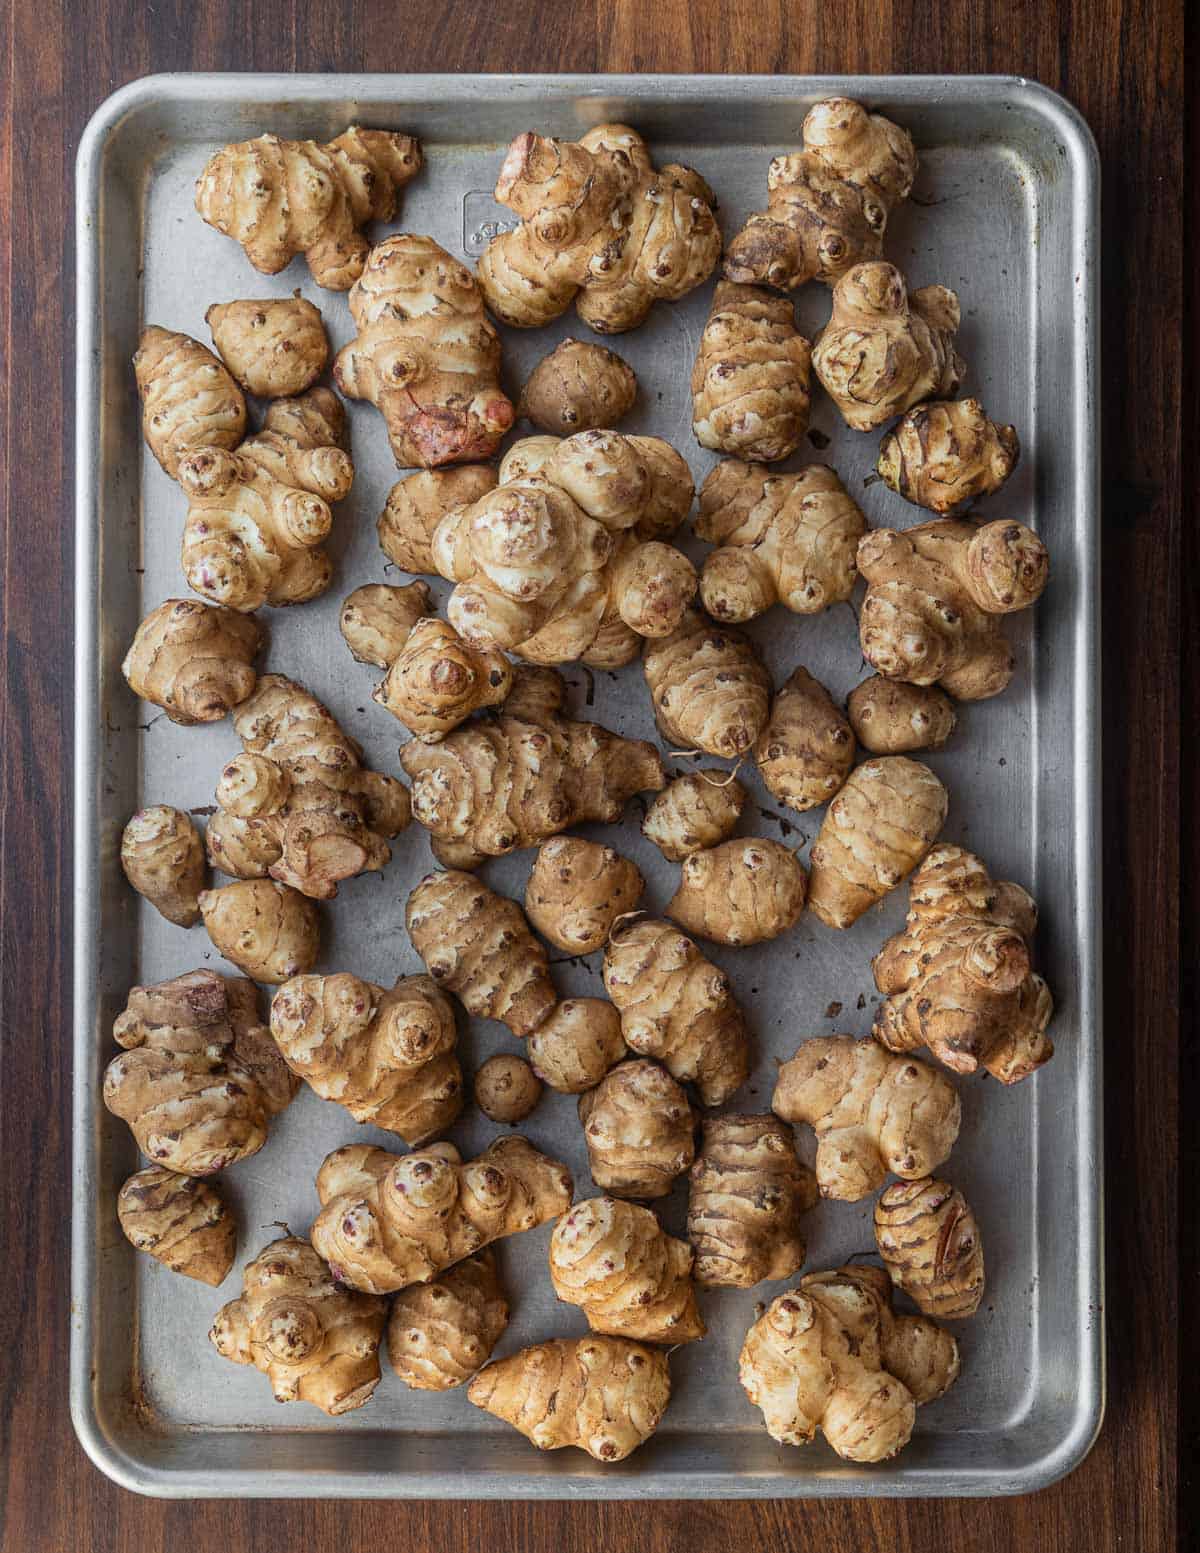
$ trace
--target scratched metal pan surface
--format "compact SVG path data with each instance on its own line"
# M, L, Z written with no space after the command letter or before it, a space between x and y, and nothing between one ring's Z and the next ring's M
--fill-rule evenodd
M74 1239L71 1393L76 1429L98 1467L129 1488L156 1495L609 1498L992 1494L1031 1491L1070 1470L1088 1450L1103 1412L1101 1239L1096 448L1097 162L1088 129L1064 101L1030 81L1001 78L227 76L150 77L119 92L94 117L80 149L78 195L78 651ZM113 1022L129 987L219 962L202 930L173 927L133 896L117 866L122 824L144 802L203 809L236 742L230 723L182 730L132 697L118 667L140 617L166 597L186 593L177 555L185 501L142 445L130 360L143 321L208 337L203 314L213 300L303 292L322 307L335 347L350 336L346 297L315 288L302 261L268 279L193 212L193 181L216 146L267 131L328 139L353 122L417 132L427 159L397 222L472 261L507 214L490 199L504 145L529 126L568 138L603 120L628 120L647 136L656 160L692 163L716 190L727 235L763 200L769 157L794 146L808 106L833 92L857 96L911 129L922 159L914 196L893 217L886 248L915 285L944 281L961 295L968 390L1021 433L1022 464L989 511L1035 524L1053 554L1053 580L1038 610L1011 623L1019 670L1002 698L965 708L948 748L927 757L952 794L945 838L978 849L996 872L1032 888L1043 911L1037 954L1056 997L1055 1060L1032 1080L1007 1090L991 1080L958 1081L965 1121L948 1171L978 1211L986 1244L990 1285L980 1314L960 1327L963 1376L943 1401L919 1411L914 1439L895 1462L868 1468L840 1461L821 1441L801 1450L773 1444L737 1382L737 1352L757 1306L782 1285L703 1295L708 1337L672 1356L673 1401L658 1435L619 1467L601 1467L576 1450L542 1454L464 1395L410 1393L388 1369L371 1404L335 1422L305 1405L276 1405L264 1375L221 1360L206 1338L215 1309L240 1290L240 1267L286 1224L303 1233L315 1214L314 1172L326 1152L356 1137L396 1146L306 1090L273 1128L267 1147L225 1177L241 1225L237 1265L219 1292L173 1274L131 1249L116 1225L115 1193L138 1161L127 1130L100 1103ZM843 934L805 918L788 937L755 949L711 952L730 973L757 1035L757 1066L735 1109L768 1108L776 1065L811 1034L868 1031L876 998L868 962L905 911L902 890ZM268 667L298 677L329 704L378 767L395 772L402 729L369 698L376 673L352 662L336 628L340 600L352 587L386 577L374 523L396 474L376 412L350 406L356 482L335 523L336 584L321 601L268 615ZM324 914L323 970L347 969L382 983L420 967L402 924L407 893L432 864L426 833L415 824L397 840L386 871L346 883ZM688 379L712 284L611 343L637 368L642 397L623 429L664 435L687 455L698 483L715 460L691 439ZM750 626L778 682L801 661L842 698L863 675L852 607L809 620L777 608ZM515 1311L497 1354L584 1328L578 1310L555 1302L546 1271L548 1228L506 1241L499 1251ZM920 514L869 478L878 438L850 433L820 395L804 460L831 461L875 524L912 525ZM575 709L631 736L656 737L640 672L612 676L567 670ZM873 1250L869 1203L820 1205L807 1224L810 1270ZM572 1167L581 1197L593 1192L573 1098L548 1092L524 1131ZM601 831L647 874L651 908L665 905L675 872L641 836L634 804L622 826ZM821 813L782 819L753 774L742 829L808 847ZM510 389L561 338L587 333L571 314L539 332L503 331ZM465 1066L516 1046L500 1025L462 1021ZM486 866L488 883L519 896L532 858L527 852ZM564 995L599 989L598 956L553 970ZM468 1156L499 1131L472 1107L450 1134ZM809 335L825 321L830 294L814 283L797 295L797 315ZM683 1184L663 1205L668 1229L682 1231Z

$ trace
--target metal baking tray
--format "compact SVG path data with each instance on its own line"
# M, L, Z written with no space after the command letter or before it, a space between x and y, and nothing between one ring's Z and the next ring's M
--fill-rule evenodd
M1096 422L1097 158L1088 129L1068 103L1033 82L1009 78L608 77L175 75L141 79L107 100L86 129L78 159L77 700L74 1218L71 1395L76 1430L94 1462L122 1485L153 1495L606 1498L998 1494L1030 1491L1070 1471L1089 1449L1103 1412L1101 1195ZM388 1371L369 1406L336 1422L305 1406L278 1407L262 1374L224 1362L206 1340L213 1311L240 1289L240 1267L286 1223L303 1233L315 1212L314 1172L326 1152L360 1134L341 1109L305 1091L276 1126L265 1150L226 1177L242 1227L236 1268L218 1293L134 1254L117 1227L114 1194L137 1160L128 1132L101 1105L100 1079L128 987L218 961L203 931L174 928L133 897L117 866L121 826L141 802L208 805L220 765L238 746L230 724L182 730L132 698L118 667L139 618L165 597L186 592L177 557L184 500L143 447L130 361L143 320L208 337L202 315L212 300L303 292L321 305L336 346L349 336L346 298L315 288L302 261L268 279L193 213L193 180L215 146L266 131L328 139L353 121L418 133L427 169L406 191L400 223L471 259L508 214L490 200L504 145L527 127L569 137L602 120L630 121L646 135L656 160L694 164L716 189L727 235L763 200L769 157L795 145L808 106L833 92L861 98L913 131L922 162L914 197L894 215L885 248L916 284L944 281L961 294L968 389L1020 430L1023 462L992 508L1036 525L1053 553L1053 580L1038 610L1012 622L1019 672L1003 698L965 708L950 747L928 757L952 794L945 838L975 847L998 873L1031 887L1042 905L1039 958L1057 998L1054 1063L1011 1091L988 1079L960 1083L965 1123L948 1171L977 1209L986 1239L990 1288L979 1316L960 1325L963 1377L943 1401L920 1411L914 1440L895 1462L863 1469L840 1460L820 1441L802 1450L774 1445L736 1381L737 1351L757 1305L779 1285L704 1295L709 1337L672 1357L674 1400L658 1435L622 1465L602 1468L575 1450L544 1455L457 1392L413 1394ZM903 889L844 934L805 918L789 937L755 949L715 952L753 1018L759 1061L735 1109L768 1108L776 1063L809 1034L868 1031L876 999L868 961L904 916ZM352 662L337 631L339 600L355 585L385 577L374 522L396 473L375 411L351 406L356 483L335 524L336 585L320 602L267 615L270 667L297 676L328 702L378 766L395 771L401 728L368 698L374 673ZM419 967L402 925L406 892L431 866L426 834L416 824L396 842L387 871L346 883L325 916L323 970L349 969L382 983ZM612 343L638 370L643 395L624 429L662 434L686 453L698 482L714 460L691 439L688 373L712 292L708 285ZM816 620L774 610L752 626L778 682L801 660L840 697L863 675L852 608L842 605ZM578 1310L556 1304L545 1269L546 1228L500 1248L515 1313L498 1353L583 1329ZM870 478L878 439L849 432L819 395L806 459L832 462L875 523L909 526L919 514ZM632 735L655 738L648 698L636 667L617 678L568 670L576 708ZM821 1206L808 1218L809 1269L872 1251L869 1202ZM549 1093L524 1130L573 1167L581 1196L592 1191L573 1099ZM674 872L641 837L634 805L621 828L602 831L647 873L651 907L664 905ZM540 332L503 331L510 387L558 340L583 328L571 313ZM754 775L742 828L807 844L821 814L781 818ZM513 1044L500 1025L464 1022L465 1066ZM596 991L599 958L554 968L564 994ZM488 864L489 883L519 895L531 854ZM451 1137L472 1153L498 1130L471 1109ZM801 327L824 323L830 294L813 284L796 297ZM685 1192L680 1185L664 1207L667 1227L681 1231Z

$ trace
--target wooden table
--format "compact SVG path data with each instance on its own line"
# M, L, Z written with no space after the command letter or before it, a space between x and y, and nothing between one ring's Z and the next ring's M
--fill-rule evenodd
M0 715L0 915L3 968L3 1285L0 1294L0 1547L4 1553L329 1552L389 1546L434 1553L474 1550L822 1550L1147 1551L1174 1545L1179 937L1180 468L1183 36L1180 0L947 0L844 0L825 6L788 0L575 0L302 3L298 0L155 0L4 0L9 41L0 92L0 328L8 376L0 388L3 651L8 690ZM72 228L74 148L86 119L107 93L147 71L227 70L993 72L1031 75L1071 97L1091 122L1103 159L1105 855L1109 1412L1098 1447L1070 1479L1032 1498L1014 1501L624 1505L154 1503L122 1493L90 1467L73 1438L66 1405L70 1040Z

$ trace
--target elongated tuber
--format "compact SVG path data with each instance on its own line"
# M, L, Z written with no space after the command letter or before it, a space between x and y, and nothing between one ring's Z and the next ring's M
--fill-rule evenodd
M842 787L849 776L855 757L855 739L850 727L822 685L804 668L798 665L775 698L768 722L755 747L755 759L766 788L790 808L802 812L829 801Z
M691 1275L693 1255L690 1245L663 1232L651 1210L618 1199L603 1197L575 1203L556 1225L550 1241L549 1265L552 1284L558 1299L580 1307L591 1329L597 1333L673 1345L701 1338L706 1331L697 1303Z
M384 1300L342 1288L308 1241L289 1236L271 1243L244 1270L244 1294L219 1310L209 1335L218 1353L236 1363L253 1365L268 1375L276 1401L306 1401L335 1417L358 1408L370 1399L380 1379L379 1347L388 1310Z
M882 1193L873 1210L876 1243L892 1283L905 1291L924 1314L944 1320L973 1316L982 1301L985 1284L983 1248L975 1218L961 1192L943 1180L926 1179L893 1183Z
M216 1288L224 1280L233 1264L236 1251L236 1225L216 1185L155 1166L137 1172L126 1180L117 1196L118 1221L126 1237L135 1248L150 1255L171 1270Z
M445 515L454 508L475 503L497 485L497 472L491 465L467 465L421 470L402 479L392 486L377 524L379 543L388 559L407 572L417 574L435 574L437 570L431 550L433 535Z
M750 1287L763 1280L789 1277L801 1268L807 1251L799 1216L816 1205L818 1194L814 1173L797 1159L791 1127L769 1113L761 1115L731 1115L702 1121L702 1149L690 1172L687 1233L695 1252L695 1280L703 1286Z
M313 968L320 949L320 922L311 900L289 886L268 878L241 881L200 893L199 904L206 930L216 950L254 980L278 985Z
M121 844L121 866L130 885L170 922L189 928L200 920L198 897L204 886L205 861L202 841L190 817L169 806L152 806L136 812L124 827Z
M456 1052L457 1034L453 1007L428 976L401 977L390 991L346 973L328 976L304 975L285 982L273 999L270 1017L271 1035L288 1066L321 1097L343 1105L355 1120L395 1132L413 1147L442 1134L459 1114L463 1103L463 1078Z
M454 992L472 1015L501 1020L518 1038L532 1034L558 1000L549 975L546 952L533 935L518 904L496 893L469 873L455 870L428 874L409 895L405 922L413 945L437 984Z
M989 420L979 399L971 398L959 401L928 402L911 411L882 439L877 468L885 483L909 501L943 515L1000 489L1015 469L1020 454L1016 428Z
M903 756L885 756L870 760L854 770L829 807L810 854L809 908L826 926L841 929L851 926L863 913L899 884L928 854L946 818L948 799L944 786L927 766Z
M712 849L693 853L683 861L679 885L666 910L666 915L689 932L729 946L746 946L776 938L794 926L803 912L807 889L807 873L793 852L774 840L757 837L727 841Z
M788 457L798 449L809 426L811 343L796 329L791 302L752 287L723 282L718 283L692 372L693 432L701 446L741 458L770 462Z
M855 266L834 287L832 316L814 343L813 366L819 380L852 430L869 431L925 400L950 396L956 392L967 368L955 348L955 337L961 320L957 294L942 285L930 285L909 294L902 273L890 264L879 261Z
M623 1460L656 1430L670 1399L670 1378L666 1354L627 1340L590 1335L579 1339L557 1339L537 1345L485 1367L469 1384L468 1400L514 1426L541 1450L576 1446L604 1464Z
M630 1060L613 1067L595 1088L579 1096L578 1113L584 1129L591 1175L597 1187L616 1196L649 1199L665 1196L694 1160L693 1115L685 1093L665 1069L652 1061Z
M261 1024L255 988L248 982L199 969L169 981L131 989L126 1008L114 1024L114 1038L125 1050L110 1062L104 1076L104 1104L128 1124L142 1152L158 1166L184 1176L207 1176L257 1152L265 1144L269 1119L289 1103L297 1089ZM263 1083L256 1076L264 1063L282 1071L264 1073Z
M620 1016L611 1001L597 998L565 999L555 1007L529 1038L528 1051L530 1063L536 1076L556 1091L567 1093L581 1093L596 1086L608 1071L628 1054L622 1033Z
M721 235L714 213L715 199L705 181L690 169L672 163L655 172L643 138L626 125L608 124L593 127L576 142L546 138L531 131L517 137L508 148L495 188L495 199L520 217L521 226L494 238L478 263L479 280L491 312L514 327L539 327L562 314L574 298L580 319L600 334L623 332L642 323L656 300L677 300L706 280L720 257Z
M916 686L874 675L854 688L847 701L847 716L859 743L871 754L904 754L926 749L939 749L945 744L955 727L957 719L953 704L943 692L934 686Z
M857 563L868 588L858 620L864 658L885 677L919 685L937 684L957 700L979 700L1001 693L1011 680L1014 657L1000 626L1000 617L1030 607L1042 594L1049 577L1049 557L1041 539L1023 524L1002 520L983 523L942 519L901 532L883 529L873 531L860 544Z
M698 536L719 546L703 562L700 593L706 610L718 620L739 622L754 618L779 602L798 614L814 614L850 598L857 578L856 548L866 531L866 520L831 468L813 464L793 473L772 473L762 466L731 459L717 464L701 488L699 512L693 526Z
M371 251L362 274L350 292L349 307L358 334L336 357L333 374L338 387L346 397L369 400L383 415L396 465L429 467L492 457L514 419L514 408L500 386L501 341L485 314L475 276L430 238L400 234L386 239Z
M473 1089L476 1103L489 1119L498 1123L513 1125L525 1119L536 1108L541 1096L543 1086L528 1062L514 1054L502 1053L489 1058L475 1074Z
M296 293L292 298L241 300L209 306L205 316L218 354L239 384L247 391L259 397L274 399L302 394L314 384L324 370L329 359L329 344L319 309Z
M768 172L768 209L753 214L727 247L724 270L729 281L766 283L780 290L791 290L814 278L831 284L856 263L879 255L890 209L908 196L917 170L917 156L909 133L881 115L871 114L850 98L834 97L815 104L803 122L801 151L774 158Z
M521 395L518 412L533 422L541 431L561 437L588 430L613 427L633 406L637 393L637 378L632 368L617 354L598 344L566 339L534 367Z
M552 944L572 954L588 954L603 947L615 920L635 909L646 883L637 867L611 848L572 837L557 837L541 844L525 889L525 911L534 927Z
M574 1184L566 1167L542 1154L518 1134L497 1139L482 1156L464 1165L453 1146L445 1142L399 1157L364 1144L340 1148L324 1160L316 1181L322 1209L311 1230L312 1244L328 1262L336 1280L367 1292L382 1294L429 1281L440 1272L499 1238L531 1229L563 1213L570 1204Z
M680 862L691 853L715 846L728 838L736 827L746 800L746 791L742 784L721 769L707 768L674 779L651 803L642 826L643 835L655 845L669 861Z
M930 852L910 883L910 906L905 929L886 942L872 963L878 990L886 995L876 1015L872 1034L890 1050L903 1053L926 1045L934 1057L956 1072L970 1074L982 1066L1004 1083L1014 1083L1032 1074L1053 1055L1054 1045L1046 1033L1054 1005L1044 980L1031 970L1031 943L1038 915L1034 900L1017 884L993 881L980 859L957 846L942 845Z
M566 686L555 671L521 666L513 675L513 689L497 717L465 724L434 746L412 740L400 750L400 763L412 780L412 815L431 832L435 857L457 867L473 868L485 858L536 845L576 824L616 822L634 793L660 790L666 780L659 755L651 743L625 739L594 723L574 720L561 714Z
M185 334L150 325L143 330L133 361L138 391L143 403L142 427L147 444L166 473L177 479L180 462L188 453L205 448L234 450L242 440L246 422L246 403L240 388L226 367L205 346Z
M958 1345L952 1336L925 1318L893 1314L888 1276L873 1267L856 1266L807 1275L795 1289L777 1297L747 1333L739 1361L739 1379L751 1401L760 1408L769 1434L782 1444L807 1445L820 1429L835 1452L846 1460L868 1463L891 1459L911 1438L916 1406L938 1399L957 1378L960 1363Z
M697 612L689 610L677 632L648 645L642 665L660 730L674 744L729 758L741 756L752 747L767 722L771 693L770 677L753 642L735 629L715 625Z
M659 1058L674 1078L695 1084L703 1105L724 1104L745 1080L749 1070L749 1037L742 1012L732 992L728 977L703 955L694 943L672 924L635 913L614 924L604 959L604 987L621 1015L622 1033L628 1046L643 1056Z
M141 621L121 669L134 694L162 708L172 721L186 726L219 720L253 693L257 677L251 663L262 645L262 632L254 618L192 599L168 599Z
M303 253L316 285L345 292L361 275L369 246L360 229L369 222L393 220L397 212L399 191L418 173L423 162L419 142L407 134L352 126L331 142L283 140L271 134L225 146L209 160L197 181L195 203L198 213L210 225L242 245L251 264L262 273L274 274L284 269L296 253Z
M855 1202L881 1186L890 1171L908 1181L927 1176L948 1157L960 1127L961 1111L958 1095L945 1076L914 1059L890 1055L874 1042L844 1035L810 1038L780 1068L771 1107L785 1121L808 1123L818 1136L815 1169L821 1197Z
M387 1329L387 1353L393 1369L405 1384L415 1390L445 1391L464 1384L486 1363L507 1325L509 1308L498 1276L495 1257L489 1248L455 1265L431 1282L404 1289L392 1300Z

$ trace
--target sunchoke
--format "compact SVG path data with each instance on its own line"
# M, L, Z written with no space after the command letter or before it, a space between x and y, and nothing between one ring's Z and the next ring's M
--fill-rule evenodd
M209 349L185 334L150 325L143 330L133 361L138 391L143 403L142 426L147 445L167 474L177 479L181 460L189 453L206 448L234 450L242 440L246 422L245 398L232 375Z
M433 536L443 517L454 508L472 504L496 487L498 476L492 465L467 465L421 470L402 479L392 486L377 524L379 543L389 560L408 573L436 574L436 569L431 548Z
M939 749L945 744L955 727L957 719L953 704L943 692L934 686L915 686L874 675L854 688L847 701L847 716L859 743L871 754L904 754L926 749Z
M327 1156L317 1176L317 1191L323 1207L311 1230L312 1245L326 1259L336 1280L370 1293L385 1294L425 1281L500 1238L536 1227L567 1210L574 1187L567 1167L539 1153L520 1135L500 1137L477 1159L464 1165L455 1147L445 1142L399 1157L368 1145L350 1145Z
M312 971L320 949L320 922L311 900L289 886L270 879L256 878L205 891L199 895L199 905L207 933L218 952L256 981L280 985L294 976Z
M755 743L768 719L771 693L771 680L754 644L736 629L715 625L697 612L689 610L674 634L648 644L643 661L643 670L662 735L677 745L731 758L745 754Z
M874 1208L875 1239L892 1283L904 1290L924 1314L944 1320L973 1316L982 1300L985 1284L983 1248L975 1218L961 1192L944 1181L928 1178L894 1183L881 1194Z
M270 1017L271 1033L288 1067L322 1097L344 1106L355 1120L397 1133L412 1147L441 1135L459 1114L463 1103L463 1078L456 1052L457 1034L453 1006L428 976L401 977L390 991L346 973L328 976L304 975L286 982L273 999Z
M637 393L637 378L632 368L617 354L597 344L566 339L535 366L522 391L518 412L545 432L564 438L580 431L613 427L633 406Z
M665 1069L652 1061L630 1060L613 1067L595 1088L579 1096L578 1113L584 1129L592 1178L598 1188L618 1196L648 1199L667 1195L675 1179L689 1169L694 1158L693 1115L684 1091Z
M876 984L886 998L877 1011L872 1034L890 1050L903 1053L926 1045L934 1057L955 1072L970 1074L982 1066L1004 1083L1014 1083L1031 1075L1053 1055L1054 1045L1046 1034L1054 1006L1045 981L1031 970L1030 948L1038 914L1034 900L1017 884L993 881L980 859L957 846L942 845L930 852L910 883L910 906L905 929L886 942L872 962Z
M771 1107L785 1121L808 1123L817 1135L815 1170L821 1197L855 1202L881 1186L889 1170L907 1181L927 1176L948 1157L960 1127L961 1109L957 1092L943 1075L916 1060L890 1055L874 1042L843 1035L811 1038L780 1068Z
M768 210L754 213L726 248L725 274L730 281L765 283L781 290L793 290L814 277L830 285L858 261L879 256L890 210L909 195L918 165L912 138L898 125L843 96L816 103L803 122L803 150L773 159L768 170Z
M960 1363L958 1345L951 1335L923 1317L893 1314L887 1274L866 1265L807 1275L795 1289L778 1296L749 1330L739 1359L739 1378L750 1400L762 1409L768 1433L781 1444L809 1444L819 1428L834 1451L846 1460L870 1463L894 1457L911 1438L916 1406L941 1397L957 1377Z
M528 1042L528 1054L534 1073L554 1090L566 1093L581 1093L596 1086L608 1071L628 1054L621 1030L620 1016L611 1002L596 997L561 1001L535 1030Z
M477 1104L489 1119L498 1123L514 1125L524 1119L537 1107L543 1086L528 1062L515 1055L504 1053L489 1058L475 1074L473 1089Z
M899 883L921 862L932 846L946 818L948 799L945 788L929 768L902 755L872 758L854 770L828 808L810 855L809 909L827 926L844 930Z
M572 954L588 954L603 947L615 919L634 910L646 884L638 868L609 847L571 837L557 836L541 844L525 889L525 911L533 925L551 944Z
M942 285L930 285L909 294L901 271L884 261L856 265L835 284L831 318L814 342L813 365L818 378L852 430L869 431L925 400L954 395L967 369L955 348L955 337L961 320L958 295Z
M617 1199L601 1197L576 1203L557 1223L550 1240L549 1265L552 1284L559 1300L580 1307L592 1331L641 1341L676 1345L704 1337L706 1328L698 1308L691 1274L693 1254L688 1243L665 1234L651 1210Z
M693 432L701 446L741 458L770 462L786 458L798 449L808 428L810 401L811 343L796 329L791 302L755 288L725 282L717 284L691 377Z
M209 160L197 181L195 203L198 213L210 225L242 245L251 264L261 273L274 274L284 269L296 253L303 253L315 283L330 290L347 291L362 273L369 246L360 229L369 222L393 220L397 212L399 191L419 172L422 162L421 148L414 136L353 126L331 142L282 140L271 134L225 146Z
M333 1417L355 1410L369 1400L380 1380L379 1347L388 1310L384 1300L342 1288L308 1241L291 1236L271 1242L244 1270L244 1294L219 1310L209 1335L218 1353L236 1363L253 1365L268 1375L276 1401L307 1401Z
M261 629L254 618L192 599L168 599L141 621L121 669L135 695L162 708L171 720L185 726L219 720L253 693L257 678L251 663L262 645Z
M507 1326L509 1309L498 1275L493 1251L486 1248L426 1284L415 1285L398 1293L392 1302L387 1329L387 1352L393 1369L405 1384L415 1390L445 1391L464 1384L488 1361L495 1345Z
M125 1181L117 1197L118 1221L126 1237L136 1249L146 1252L171 1270L214 1287L223 1282L233 1264L236 1251L236 1225L216 1185L155 1166L139 1171Z
M201 837L187 814L168 806L152 806L136 812L124 827L121 844L121 866L130 885L170 922L189 928L200 920L198 897L204 886L205 858Z
M858 622L864 658L885 677L920 685L937 684L960 701L984 699L1004 691L1013 673L1013 653L1000 628L1000 616L1030 607L1042 594L1049 576L1049 556L1040 538L1024 525L1003 519L985 523L941 519L900 532L878 528L859 544L858 565L867 587Z
M977 498L999 491L1015 468L1020 454L1016 428L989 420L978 398L958 401L927 402L912 410L882 439L877 468L886 485L910 501L944 516Z
M695 1279L702 1286L750 1287L762 1280L789 1277L801 1268L807 1249L799 1221L800 1215L814 1207L818 1198L815 1175L796 1156L792 1128L769 1113L762 1115L731 1115L702 1121L702 1149L690 1172L687 1233L695 1252Z
M704 561L700 587L705 609L718 620L739 622L753 618L780 602L795 613L814 614L850 598L857 578L856 551L867 528L863 513L846 492L833 469L814 464L792 473L772 473L762 466L728 458L714 468L701 488L699 512L693 526L698 536L718 546Z
M468 1399L516 1428L541 1450L576 1446L604 1464L623 1460L654 1432L666 1410L670 1395L670 1377L666 1354L627 1340L590 1335L579 1339L557 1339L537 1345L487 1366L469 1384Z
M827 802L845 785L855 758L855 738L848 723L835 706L826 689L804 668L798 665L773 701L769 720L755 747L755 759L766 788L789 808L802 812Z
M501 341L485 313L475 276L430 238L400 234L387 238L372 250L348 300L357 335L334 360L334 379L343 395L372 402L383 416L397 466L431 466L491 458L514 421L514 408L500 386Z
M691 853L683 862L679 885L666 910L666 915L689 932L729 946L747 946L776 938L794 926L803 912L807 889L807 873L794 854L777 841L757 837L727 841L710 850Z
M329 344L319 309L296 292L292 298L242 300L210 306L205 315L216 349L227 368L246 391L263 398L274 399L302 394L316 382L328 363Z
M733 995L728 977L703 955L694 943L671 924L635 913L616 922L611 932L603 970L606 991L621 1014L622 1033L628 1046L643 1056L658 1058L676 1080L694 1083L703 1105L718 1105L727 1101L747 1078L750 1062L749 1037L742 1012ZM634 1064L634 1071L658 1073L653 1064Z
M521 226L494 238L478 263L479 280L491 312L514 327L538 327L563 314L574 298L580 319L599 334L621 333L642 323L656 300L677 300L707 279L721 255L721 233L714 214L715 197L703 179L690 169L672 163L655 172L644 140L627 125L607 124L593 127L576 142L545 138L531 131L517 137L508 149L495 188L495 199L520 217Z
M675 778L651 803L642 826L643 835L655 845L669 861L681 862L691 853L715 846L729 837L738 823L747 795L741 783L720 769L707 768Z

